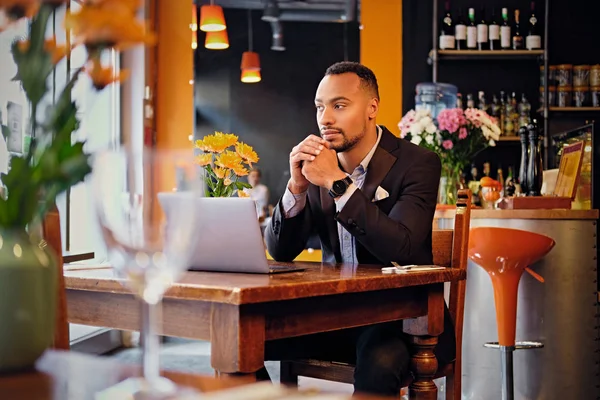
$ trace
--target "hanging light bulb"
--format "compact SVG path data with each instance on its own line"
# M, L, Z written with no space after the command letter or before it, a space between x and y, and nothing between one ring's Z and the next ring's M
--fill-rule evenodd
M192 32L192 38L191 45L192 49L196 50L198 46L197 39L197 32L193 31Z
M248 26L249 32L248 36L249 40L249 50L243 53L242 57L241 66L241 81L244 83L256 83L261 81L260 66L260 59L258 53L254 52L252 48L253 40L253 34L252 25L251 12L252 11L248 10Z
M192 21L190 25L190 29L195 32L196 32L198 28L197 19L197 7L194 3L192 6Z
M222 31L212 32L207 32L205 40L205 48L213 50L221 50L229 48L229 42L228 38L227 29Z
M207 32L212 32L221 31L226 29L226 25L223 10L221 6L215 5L213 0L211 0L211 5L202 5L200 12L200 30Z

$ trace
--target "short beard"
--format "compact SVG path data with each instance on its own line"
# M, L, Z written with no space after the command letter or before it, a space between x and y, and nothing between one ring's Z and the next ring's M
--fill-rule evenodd
M343 142L339 145L333 145L332 143L331 149L335 150L338 153L345 152L350 150L357 145L366 134L366 126L363 126L363 128L360 133L360 134L356 136L349 140L343 131L340 132L343 138Z

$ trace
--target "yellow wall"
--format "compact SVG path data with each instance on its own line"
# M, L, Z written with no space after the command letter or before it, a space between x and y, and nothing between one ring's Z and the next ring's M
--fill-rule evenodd
M385 125L392 133L399 135L398 124L402 117L402 0L368 0L361 2L361 19L363 28L361 32L361 63L372 69L377 76L381 100L380 109L377 120L379 124Z
M193 77L193 51L191 47L191 33L190 26L192 15L192 2L179 0L173 1L156 0L156 28L158 36L157 55L155 105L156 127L156 147L161 150L186 149L193 151L189 136L193 134L194 126L194 112L193 85L189 84ZM175 178L173 174L162 174L155 182L159 191L172 189L175 185Z

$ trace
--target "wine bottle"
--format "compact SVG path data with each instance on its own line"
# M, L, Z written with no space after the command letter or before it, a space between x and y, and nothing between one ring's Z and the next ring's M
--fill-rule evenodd
M500 50L500 26L496 19L494 8L492 8L492 14L489 26L488 25L489 47L490 50Z
M478 50L489 50L488 33L488 24L485 20L485 7L481 6L481 17L480 21L477 25L477 44Z
M467 27L467 49L477 49L477 28L475 22L475 16L473 8L469 8L469 24Z
M526 48L529 50L541 49L541 37L538 28L539 28L537 23L538 21L535 15L535 3L533 0L531 3L531 15L529 21L528 33L526 37Z
M512 38L512 48L515 50L519 50L523 49L524 42L523 37L520 32L520 21L519 23L520 12L517 8L514 13L515 17L515 30L514 34Z
M467 47L467 28L463 19L461 8L458 8L458 15L457 20L455 26L455 41L456 49L461 50L465 50Z
M445 5L446 12L440 24L439 48L442 50L449 49L454 49L455 45L454 26L450 10L450 1L446 0Z
M508 12L507 8L502 8L502 14L503 22L500 28L500 32L501 48L507 50L511 48L511 42L512 38L511 33L511 29L510 25L508 21Z

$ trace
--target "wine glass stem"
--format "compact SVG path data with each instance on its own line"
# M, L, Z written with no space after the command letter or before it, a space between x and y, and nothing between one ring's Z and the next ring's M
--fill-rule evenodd
M156 333L157 314L157 308L155 304L151 304L145 301L142 301L142 306L143 350L142 361L144 378L148 381L155 381L160 377L159 354L159 339Z

